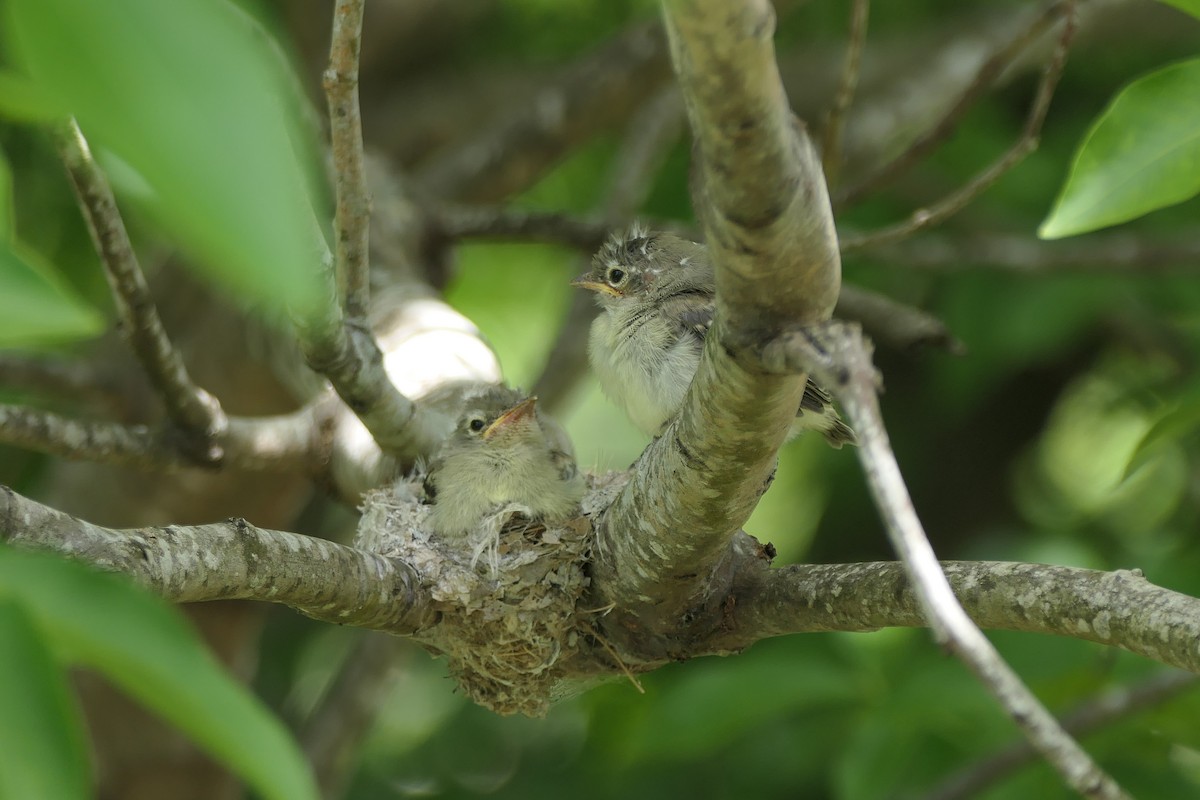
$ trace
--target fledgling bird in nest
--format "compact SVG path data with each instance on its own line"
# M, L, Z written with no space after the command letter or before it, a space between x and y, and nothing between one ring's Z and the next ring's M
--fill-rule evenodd
M627 231L614 233L593 258L591 269L572 284L593 292L602 311L591 324L588 356L604 393L627 414L635 426L648 435L658 436L681 407L698 366L706 337L715 315L715 278L707 247L665 232L651 232L636 224ZM832 447L857 443L853 431L841 420L828 393L810 380L807 384L789 435L793 436L807 430L818 430Z

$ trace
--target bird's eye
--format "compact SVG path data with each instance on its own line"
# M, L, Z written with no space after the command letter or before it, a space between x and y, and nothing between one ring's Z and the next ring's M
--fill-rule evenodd
M485 422L482 418L474 417L468 423L468 429L472 432L477 433L481 431L485 428Z
M616 286L623 282L626 276L626 272L618 267L611 267L608 271L607 276L607 280L610 285Z

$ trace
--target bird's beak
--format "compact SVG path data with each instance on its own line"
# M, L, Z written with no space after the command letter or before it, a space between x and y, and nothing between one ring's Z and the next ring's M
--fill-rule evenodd
M595 292L608 294L615 297L621 295L617 290L605 283L589 280L587 276L581 276L570 282L572 286L582 288Z
M502 429L516 422L534 416L537 396L531 396L523 401L501 414L482 434L484 440L488 440Z

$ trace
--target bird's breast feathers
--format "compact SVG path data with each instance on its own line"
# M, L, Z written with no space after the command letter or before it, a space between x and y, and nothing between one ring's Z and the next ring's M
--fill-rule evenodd
M601 313L592 327L589 342L592 363L605 394L621 407L638 428L648 435L657 435L681 405L699 362L700 348L695 339L679 336L675 327L652 312Z

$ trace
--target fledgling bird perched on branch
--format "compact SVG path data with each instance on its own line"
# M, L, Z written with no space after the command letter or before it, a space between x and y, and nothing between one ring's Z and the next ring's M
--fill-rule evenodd
M705 338L715 314L715 279L707 248L665 232L651 232L636 224L627 231L614 233L594 257L590 271L572 283L594 292L602 311L591 325L588 356L605 394L623 409L637 427L649 435L659 435L681 406L699 363ZM809 380L791 430L791 437L805 430L818 430L834 448L856 441L853 431L840 419L827 392Z
M434 531L444 538L462 538L477 528L484 516L512 503L525 507L533 520L548 522L564 521L577 514L586 487L575 463L572 446L563 429L536 408L536 397L526 397L516 390L495 386L466 401L456 428L430 464L425 486L435 503L428 521Z

